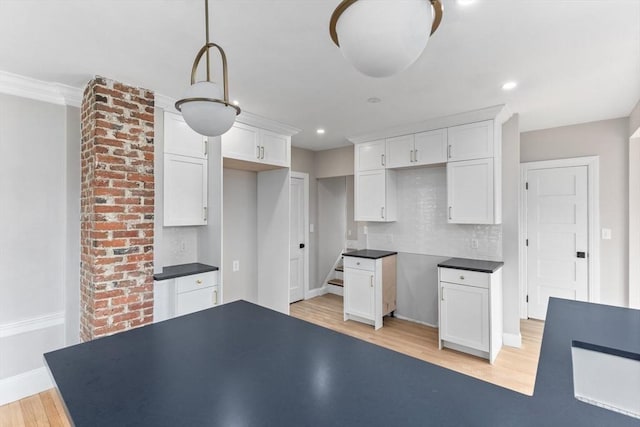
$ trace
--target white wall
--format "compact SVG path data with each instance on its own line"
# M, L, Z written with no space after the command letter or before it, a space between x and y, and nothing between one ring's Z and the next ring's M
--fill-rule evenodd
M256 303L258 299L257 254L257 176L256 172L236 170L224 168L223 173L224 188L223 193L223 266L224 301L229 302L241 299ZM235 260L239 261L240 268L238 272L232 272L232 262Z
M316 279L312 283L311 288L319 288L327 284L323 281L331 271L337 258L345 247L346 239L347 222L346 218L347 212L347 190L345 177L338 177L334 178L318 179L318 270Z
M78 182L70 182L78 177L79 165L67 165L77 157L66 146L71 139L78 148L77 132L67 134L67 124L78 124L77 109L6 95L0 95L0 243L0 352L0 400L5 395L4 379L43 367L42 354L65 345L65 292L73 298L73 281L79 270L78 206L79 193L74 194L79 188ZM69 340L73 341L75 331L68 331ZM74 305L74 300L69 299L67 304ZM77 214L70 216L70 211Z
M526 162L595 155L600 157L600 226L612 230L612 240L601 240L601 276L600 280L601 292L601 303L626 306L628 302L628 206L629 166L628 162L629 118L620 118L543 130L521 133L521 161Z

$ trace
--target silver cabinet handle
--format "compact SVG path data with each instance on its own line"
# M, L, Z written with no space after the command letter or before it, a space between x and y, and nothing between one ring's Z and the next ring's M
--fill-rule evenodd
M413 159L413 155L414 151L412 150L410 150L410 162L411 162L415 161Z
M204 156L207 156L208 154L208 140L205 136L205 138L203 138L204 150Z
M460 280L464 280L464 276L461 275L460 278Z
M384 207L381 207L381 218L385 219L384 218Z
M381 165L384 166L385 166L385 154L381 154Z
M450 221L452 218L452 208L450 205L448 209L449 210L449 214L448 217Z
M207 207L203 207L203 220L206 221L207 221Z
M447 157L450 158L451 158L451 145L448 145L447 152Z
M372 276L370 276L370 287L374 287L374 277Z
M260 146L256 146L257 151L256 156L257 159L260 159L261 148Z
M419 161L417 159L418 151L416 148L414 151L414 162L415 162Z
M214 290L213 297L214 295L214 299L213 301L214 305L217 305L218 303L218 291L216 290Z
M261 157L259 158L264 159L264 155L265 149L264 151L264 146L261 146Z
M444 293L445 289L443 286L441 289L441 300L443 301L445 300Z

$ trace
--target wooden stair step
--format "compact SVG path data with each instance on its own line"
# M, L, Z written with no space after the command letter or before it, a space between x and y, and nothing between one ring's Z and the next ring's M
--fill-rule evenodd
M341 279L336 278L329 280L327 283L331 285L342 287L344 286L343 280Z
M344 271L344 269L343 265L338 265L337 267L336 265L335 271L342 272Z

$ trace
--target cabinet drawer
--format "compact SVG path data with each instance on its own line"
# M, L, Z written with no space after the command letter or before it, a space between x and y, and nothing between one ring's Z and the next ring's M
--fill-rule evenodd
M357 257L353 257L345 256L344 259L344 268L351 268L370 271L375 271L375 260L371 259Z
M488 273L446 268L440 268L440 281L445 282L485 288L489 288L490 280L490 276Z
M176 293L180 294L181 293L188 292L203 288L211 287L217 285L217 276L216 272L208 272L176 278Z
M215 286L182 293L176 296L176 304L175 311L177 316L183 315L213 307L218 304L218 290L217 286Z

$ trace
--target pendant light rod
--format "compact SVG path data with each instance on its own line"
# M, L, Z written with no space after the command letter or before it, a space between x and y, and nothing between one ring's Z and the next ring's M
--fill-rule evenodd
M205 25L206 45L209 45L210 41L209 32L209 0L205 0ZM210 54L207 48L206 55L206 80L210 82ZM226 65L222 66L224 67L226 73ZM224 79L226 85L226 75ZM223 64L225 61L223 57ZM226 93L225 94L225 101L226 99ZM221 52L223 51L219 48ZM224 91L226 92L226 87ZM224 57L224 52L223 55Z

